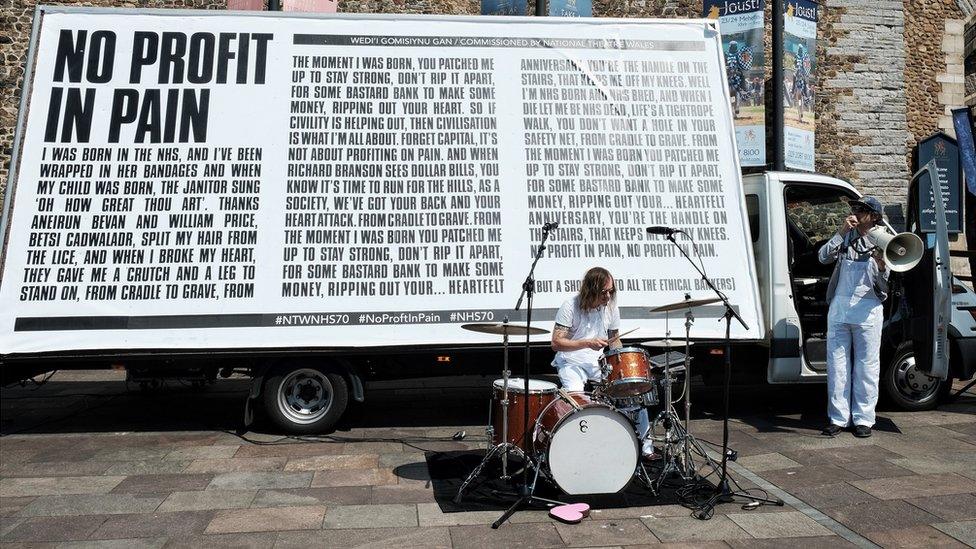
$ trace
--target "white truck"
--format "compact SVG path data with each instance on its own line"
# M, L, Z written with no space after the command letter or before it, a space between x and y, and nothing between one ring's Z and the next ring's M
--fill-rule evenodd
M741 178L719 36L712 21L593 20L345 15L331 16L41 7L36 14L4 208L0 301L0 373L7 384L53 369L123 366L137 383L172 377L204 383L239 372L253 377L247 415L257 402L279 428L299 432L331 430L371 379L500 371L500 338L460 329L465 322L525 321L526 310L512 311L544 227L556 225L535 273L534 325L547 325L587 268L599 263L613 272L620 288L622 328L635 341L664 336L669 320L647 309L710 293L671 242L645 232L647 225L677 226L695 239L702 261L751 329L732 325L737 370L767 365L770 383L823 381L815 292L823 273L799 269L821 229L790 218L787 206L823 189L837 209L857 192L844 182L820 176L777 174ZM908 406L931 406L947 369L923 380L904 345L896 345L894 385ZM716 342L725 330L707 319L724 311L708 305L697 310L692 338ZM971 318L954 315L953 357L965 357L974 335ZM548 339L536 338L532 372L551 373ZM972 376L971 361L953 362L953 376ZM709 350L695 370L710 377Z

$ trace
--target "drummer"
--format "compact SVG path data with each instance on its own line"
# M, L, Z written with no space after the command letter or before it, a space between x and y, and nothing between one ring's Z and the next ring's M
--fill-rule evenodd
M602 374L598 363L606 347L621 348L620 340L611 341L619 332L620 317L616 301L615 281L609 271L601 267L594 267L586 272L577 295L563 303L555 316L555 327L552 334L551 345L556 354L552 364L557 370L562 387L568 391L579 392L590 389L592 385L600 382ZM642 455L647 460L656 459L652 441L647 435L649 430L648 412L644 407L624 409L637 425L637 433L642 441Z

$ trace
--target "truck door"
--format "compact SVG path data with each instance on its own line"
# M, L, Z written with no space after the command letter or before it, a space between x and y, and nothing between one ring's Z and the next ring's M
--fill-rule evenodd
M799 344L804 366L813 373L826 373L826 341L828 306L826 291L834 266L821 264L818 255L820 249L836 232L841 221L850 211L848 200L858 198L842 187L810 183L787 183L784 188L785 228L787 243L787 261L792 298L799 324Z
M915 268L905 273L904 298L902 306L908 308L904 312L906 320L905 339L913 342L915 369L936 379L947 380L949 373L948 327L951 316L951 284L949 267L948 236L940 185L933 185L936 226L936 233L922 233L919 227L918 198L917 186L929 178L929 166L934 170L934 164L930 163L916 174L909 189L907 228L920 236L926 244L926 250L922 260Z

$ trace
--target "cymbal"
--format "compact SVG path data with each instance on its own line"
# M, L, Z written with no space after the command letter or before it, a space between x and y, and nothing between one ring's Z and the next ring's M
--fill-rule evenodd
M661 348L669 347L675 349L686 346L685 340L681 339L662 339L660 340L651 340L639 343L640 346L648 347ZM688 342L687 345L694 345L694 342Z
M676 310L687 309L699 306L720 302L721 298L710 298L694 300L687 300L668 304L656 307L649 311L653 313L658 312L663 312Z
M461 325L461 328L471 331L497 335L517 335L526 333L526 328L525 324L519 323L473 323ZM549 330L535 327L530 327L528 331L529 335L535 335L549 333Z

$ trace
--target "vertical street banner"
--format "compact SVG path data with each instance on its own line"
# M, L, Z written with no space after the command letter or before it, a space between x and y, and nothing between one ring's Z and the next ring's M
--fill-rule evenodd
M718 21L721 32L729 97L732 104L740 164L744 167L753 166L764 166L766 162L765 116L765 53L764 49L765 9L765 0L704 0L703 16Z
M545 226L558 223L535 270L534 322L550 323L559 305L577 291L583 273L597 264L615 275L623 330L645 338L665 335L668 318L648 312L654 306L714 296L680 252L697 257L752 330L732 325L732 338L759 339L764 331L719 36L710 21L603 20L599 19L257 14L56 8L40 9L15 144L6 204L0 302L0 354L92 349L329 348L497 344L496 337L460 329L462 323L525 319L514 308ZM693 337L722 338L722 306L697 307ZM676 244L644 229L657 224L681 229Z
M521 16L526 15L527 7L527 0L482 0L481 5L481 15Z
M337 13L338 0L281 0L282 11L291 12L324 13Z
M818 13L818 5L808 0L774 0L785 2L784 27L784 99L784 155L786 169L815 172L815 121L814 112L816 80L816 44Z
M549 0L549 15L555 17L592 17L592 4L591 0Z

